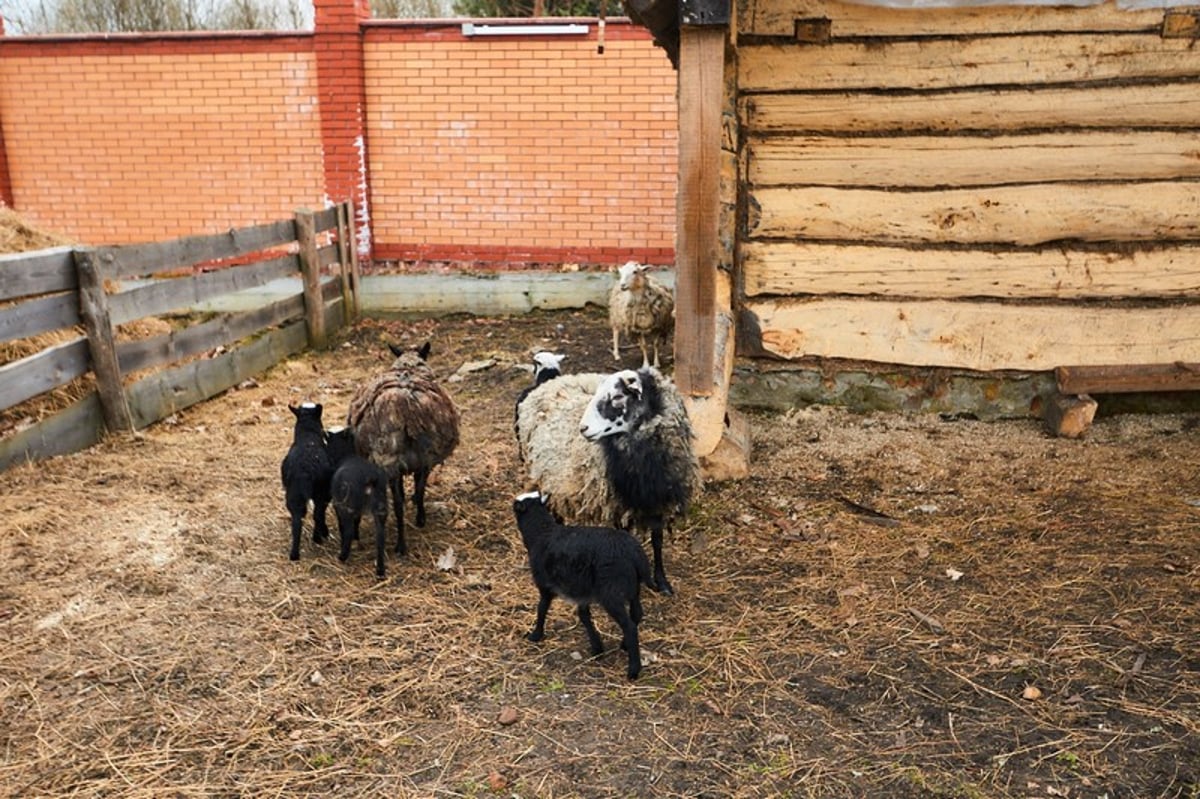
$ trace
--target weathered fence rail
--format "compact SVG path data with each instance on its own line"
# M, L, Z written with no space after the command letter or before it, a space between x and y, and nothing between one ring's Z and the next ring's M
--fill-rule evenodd
M300 210L295 218L223 233L138 245L81 249L66 247L0 257L0 344L63 331L82 332L64 341L59 337L34 353L0 366L0 414L92 373L96 388L68 407L0 440L0 470L19 462L73 452L98 442L104 433L140 428L221 392L306 347L325 347L329 331L358 316L360 276L355 256L352 208L345 204L314 213ZM236 312L177 315L206 301L299 275L302 292ZM121 340L117 326L166 314L189 324L149 338Z

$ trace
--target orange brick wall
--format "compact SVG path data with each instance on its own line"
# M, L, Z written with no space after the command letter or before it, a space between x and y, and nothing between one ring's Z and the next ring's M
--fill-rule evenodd
M362 227L359 250L367 260L466 261L497 267L570 262L610 265L629 258L664 264L673 262L676 174L675 72L641 27L609 21L603 55L599 54L595 19L587 36L514 36L469 39L461 35L461 23L362 22L362 36L341 29L343 15L353 23L362 0L322 0L341 27L316 33L200 34L0 38L0 197L34 224L91 245L123 244L207 233L284 218L298 208L355 198ZM350 42L361 68L335 52L339 42ZM363 92L350 98L357 80Z
M323 208L322 153L312 54L292 40L251 42L212 37L166 41L137 41L133 37L114 46L97 40L9 50L0 61L0 107L15 208L32 222L89 244L121 244L211 232L283 218L299 207Z
M534 262L557 259L605 263L633 257L665 264L673 261L677 151L675 75L665 54L653 46L647 33L628 24L608 24L603 54L598 54L595 20L588 36L463 37L460 26L368 27L365 47L368 156L376 258L423 259L471 259Z

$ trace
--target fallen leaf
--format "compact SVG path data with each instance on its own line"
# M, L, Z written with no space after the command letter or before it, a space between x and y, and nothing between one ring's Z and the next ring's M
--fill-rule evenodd
M952 567L948 567L945 571L946 576L952 581L959 581L964 575L964 573Z

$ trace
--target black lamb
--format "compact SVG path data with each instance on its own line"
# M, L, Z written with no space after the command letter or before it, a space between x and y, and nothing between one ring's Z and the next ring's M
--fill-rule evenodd
M291 518L291 545L289 558L294 561L299 559L301 529L304 516L311 500L314 515L313 532L313 543L321 543L327 538L326 509L330 501L330 484L333 470L327 450L325 434L321 421L322 404L304 403L299 406L287 406L296 418L292 444L281 465L281 476L285 494L285 504Z
M386 578L385 538L386 533L388 477L382 469L356 453L353 429L346 427L330 429L327 438L329 455L334 468L331 484L331 497L338 523L340 538L339 560L344 562L348 559L352 541L358 540L360 524L364 511L370 512L374 522L377 579Z
M635 680L641 672L638 626L644 616L639 594L641 584L654 588L650 563L642 548L629 532L612 528L563 525L557 522L541 495L535 492L516 497L513 507L518 527L529 556L533 579L540 593L535 626L526 638L535 642L543 640L546 614L553 598L557 596L577 606L578 617L587 632L592 655L603 653L603 644L591 617L590 604L600 604L622 630L622 647L628 654L627 677Z

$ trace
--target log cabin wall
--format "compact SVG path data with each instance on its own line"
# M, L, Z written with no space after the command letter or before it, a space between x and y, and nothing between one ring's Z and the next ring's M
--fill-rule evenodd
M1200 47L1196 8L1123 10L1115 6L898 9L816 0L740 0L737 13L737 97L741 142L736 303L740 312L739 353L789 359L851 359L876 363L977 370L1047 370L1062 365L1200 362Z

